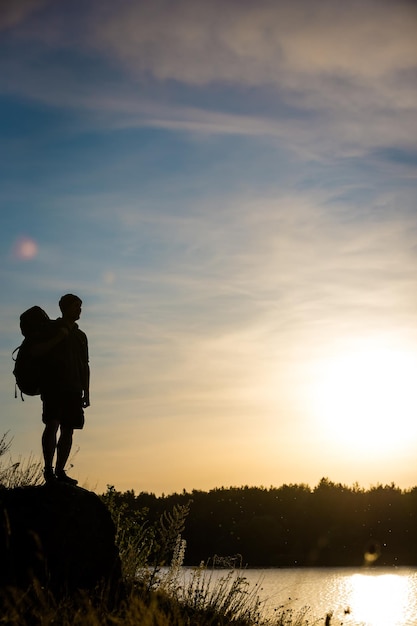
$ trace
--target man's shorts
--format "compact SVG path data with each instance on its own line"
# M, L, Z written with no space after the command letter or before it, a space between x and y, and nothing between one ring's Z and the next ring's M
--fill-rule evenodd
M82 429L84 425L84 413L82 405L82 393L64 391L57 393L42 393L41 398L43 403L42 420L45 424L52 421L58 421L61 426L77 429Z

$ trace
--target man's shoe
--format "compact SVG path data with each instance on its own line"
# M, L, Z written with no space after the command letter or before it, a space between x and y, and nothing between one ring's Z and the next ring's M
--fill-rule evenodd
M64 470L60 470L62 471L57 472L55 476L57 481L63 483L74 486L78 484L78 480L69 477Z
M56 477L52 468L47 468L49 469L44 469L43 475L46 484L50 484L56 482Z

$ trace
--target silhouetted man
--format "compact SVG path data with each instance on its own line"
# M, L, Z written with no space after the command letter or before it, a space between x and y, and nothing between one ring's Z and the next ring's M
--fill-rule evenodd
M43 361L41 388L41 397L43 405L42 419L45 426L42 438L42 445L44 460L44 477L46 482L61 482L74 485L78 482L66 475L65 466L71 450L74 429L82 429L84 425L84 409L90 405L89 392L90 373L89 369L88 342L85 333L80 330L76 321L80 318L82 302L78 296L71 294L65 294L58 303L63 316L51 323L51 337L44 343L39 345L37 352ZM55 472L52 464L56 453Z

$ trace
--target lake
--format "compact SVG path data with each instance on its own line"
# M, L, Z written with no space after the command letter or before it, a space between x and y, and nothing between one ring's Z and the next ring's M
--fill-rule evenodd
M273 617L275 610L282 606L293 609L294 615L304 607L310 607L306 616L310 625L319 619L322 625L327 613L332 613L331 626L410 626L417 626L417 568L374 568L364 569L342 568L276 568L272 569L254 569L236 570L236 575L244 576L249 584L248 589L256 586L257 593L262 601L265 616ZM227 570L208 570L206 576L212 575L212 584L228 574ZM187 582L192 574L193 568L183 568L183 580Z

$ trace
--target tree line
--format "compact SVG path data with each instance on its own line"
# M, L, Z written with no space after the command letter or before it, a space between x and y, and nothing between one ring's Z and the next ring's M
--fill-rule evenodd
M283 485L279 487L220 487L207 492L196 490L159 496L152 493L142 492L137 495L131 490L122 493L109 486L105 500L110 492L114 504L132 518L140 520L146 525L155 525L167 511L188 505L189 510L182 536L186 542L184 565L197 565L203 562L216 565L239 563L251 567L334 566L417 566L417 487L404 491L394 485L379 485L366 490L357 485L350 487L323 478L315 488L302 484Z

